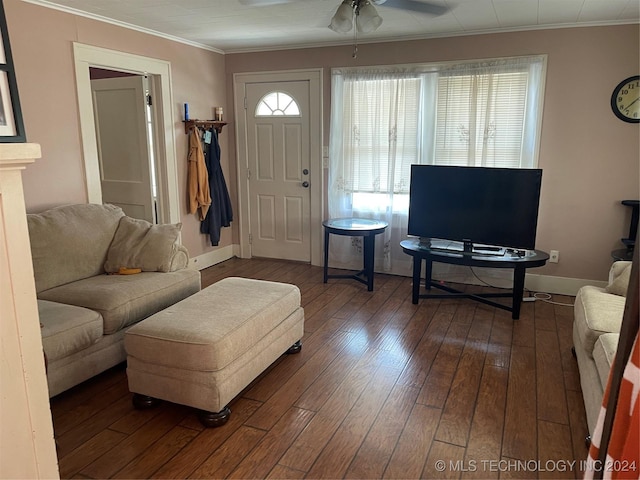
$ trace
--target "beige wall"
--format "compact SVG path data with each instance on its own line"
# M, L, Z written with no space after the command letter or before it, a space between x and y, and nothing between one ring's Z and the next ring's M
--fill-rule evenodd
M173 91L176 154L178 162L183 241L193 257L214 250L207 242L207 237L199 233L199 222L186 212L186 171L187 137L182 123L183 103L189 102L191 118L212 118L214 106L226 106L226 92L223 55L153 36L26 3L18 0L5 0L4 2L27 137L28 141L42 144L42 159L24 173L24 187L27 212L38 212L52 206L71 203L83 203L87 201L85 186L72 45L76 42L153 58L170 62ZM222 149L222 165L225 172L229 169L226 128L220 138ZM232 232L229 228L222 230L220 247L231 244Z
M639 29L638 25L536 31L378 44L360 44L358 59L351 59L351 46L223 55L15 0L4 0L28 141L41 143L43 159L25 173L24 179L27 210L34 212L56 205L86 201L73 61L72 41L164 60L171 62L176 144L184 243L194 257L214 250L198 232L198 221L186 212L186 157L187 139L181 123L183 102L189 102L192 118L211 118L213 106L223 106L229 125L221 134L222 164L235 208L236 188L232 74L236 73L324 67L324 145L328 145L330 67L471 59L530 54L548 54L548 66L539 166L544 169L537 248L560 250L560 263L535 270L540 274L572 278L605 280L611 260L610 251L621 246L619 239L628 233L629 209L620 205L620 200L640 198L640 138L638 125L623 123L612 114L609 105L611 91L620 80L639 72ZM237 228L222 230L221 247L238 242Z
M324 144L328 145L330 109L330 67L459 60L547 53L548 63L539 165L544 170L539 219L537 249L560 251L560 262L534 270L538 274L571 278L605 280L611 262L610 251L621 247L620 238L627 236L630 209L619 204L621 199L640 199L640 137L638 125L625 123L614 117L609 105L611 92L618 82L639 72L640 45L638 25L563 29L469 36L417 41L359 45L358 59L352 59L352 46L226 55L228 103L232 104L233 73L324 67Z

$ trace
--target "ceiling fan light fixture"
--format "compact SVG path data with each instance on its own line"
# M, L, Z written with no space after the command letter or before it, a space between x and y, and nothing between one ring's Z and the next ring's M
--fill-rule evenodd
M351 0L344 0L340 5L337 10L335 14L332 18L329 28L334 31L340 33L347 33L352 29L353 25L353 20L354 12Z
M382 18L378 15L377 11L369 0L364 0L359 3L357 10L356 27L358 32L366 33L374 31L382 24Z

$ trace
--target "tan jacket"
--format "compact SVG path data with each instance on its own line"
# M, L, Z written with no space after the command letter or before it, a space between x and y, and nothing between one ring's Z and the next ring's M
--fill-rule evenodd
M208 179L208 174L204 160L204 155L198 129L194 128L190 131L189 143L188 166L188 189L189 213L198 213L199 220L204 220L211 203L210 191Z

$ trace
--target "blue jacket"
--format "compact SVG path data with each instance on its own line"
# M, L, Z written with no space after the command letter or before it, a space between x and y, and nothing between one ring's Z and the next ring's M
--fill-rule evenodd
M209 234L212 246L218 246L220 238L220 231L222 227L229 227L233 218L232 207L220 161L220 148L218 140L218 135L215 129L211 129L211 144L205 144L204 152L205 162L208 172L208 177L211 200L211 204L205 218L201 223L200 229L201 233Z

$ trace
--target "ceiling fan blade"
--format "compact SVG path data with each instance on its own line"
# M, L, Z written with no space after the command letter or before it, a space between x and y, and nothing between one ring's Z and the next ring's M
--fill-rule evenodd
M441 15L450 11L449 7L435 3L423 2L416 0L386 0L383 2L375 2L384 4L382 6L386 7L397 8L436 16Z

